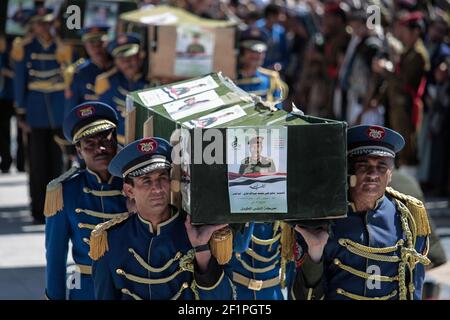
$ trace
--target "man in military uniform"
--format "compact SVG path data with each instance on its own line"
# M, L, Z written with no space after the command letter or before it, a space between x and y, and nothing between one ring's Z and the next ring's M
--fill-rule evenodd
M287 85L282 81L278 72L263 68L262 65L264 61L265 54L267 50L267 46L261 38L257 30L249 30L246 35L243 35L243 39L240 44L240 65L236 82L239 87L249 93L254 94L271 103L275 104L278 109L282 109L282 103L276 103L282 101L281 96L286 97L288 93Z
M91 234L91 256L94 260L93 267L94 286L97 299L193 299L231 299L233 295L232 284L217 261L212 255L208 243L214 231L221 229L226 225L213 225L193 226L190 222L190 216L186 216L169 205L171 184L170 177L172 147L166 140L154 137L140 139L128 145L118 153L109 166L109 171L115 176L124 178L124 193L135 202L136 212L98 225Z
M424 24L421 12L400 12L399 19L394 26L395 36L400 40L404 47L399 63L395 67L392 62L384 59L375 60L373 64L373 71L383 76L386 84L386 90L383 97L386 101L387 107L387 125L391 127L405 137L406 141L405 147L399 155L399 165L407 165L411 166L417 164L417 133L421 123L422 107L423 104L421 99L425 88L426 80L426 72L429 68L429 59L427 51L421 39L421 34L424 29Z
M89 249L89 237L92 230L96 225L127 212L126 199L122 193L123 182L121 178L111 176L108 170L108 165L116 153L117 149L116 130L118 122L118 116L114 109L107 105L99 102L87 102L77 106L69 112L64 121L63 128L66 139L76 145L77 152L86 164L86 169L73 168L48 184L44 215L47 215L46 228L46 298L51 299L66 299L66 276L68 245L70 239L72 243L72 255L76 265L75 274L79 276L79 283L75 282L68 295L68 299L94 299L94 288L91 276L92 272L91 267L92 261L88 255Z
M150 84L145 80L145 76L142 72L142 68L144 55L140 48L140 38L135 34L127 33L125 34L119 34L116 39L108 45L108 51L114 59L115 68L107 72L97 76L95 84L95 92L98 96L100 101L104 102L114 107L119 113L118 139L119 143L124 144L125 124L124 118L126 114L126 106L125 102L127 93L145 88Z
M193 42L187 46L186 53L193 55L203 54L205 53L205 49L203 45L200 42L200 36L202 36L198 33L194 33L193 38Z
M112 62L108 53L104 45L107 38L108 27L95 25L88 28L83 29L82 34L82 40L89 59L80 59L66 71L68 77L70 82L70 87L66 90L65 94L68 104L65 110L68 112L78 105L86 101L90 101L99 100L95 93L95 81L98 75L108 71L112 66Z
M274 163L272 159L265 157L261 155L262 151L263 137L259 136L255 136L249 140L250 150L251 155L242 160L241 165L239 169L239 174L264 173L276 172L276 168Z
M299 252L303 256L298 265L296 279L291 292L292 299L322 299L388 300L392 299L411 300L421 299L425 268L430 262L427 256L430 228L425 208L422 202L410 196L405 195L387 186L391 180L395 154L401 150L405 143L403 137L395 131L383 127L362 125L350 128L348 132L348 165L350 177L349 197L350 201L346 219L338 219L331 227L330 235L323 229L309 229L296 226Z
M30 189L32 213L35 223L44 223L43 209L45 197L45 187L48 182L61 174L62 168L62 151L54 140L54 136L62 136L61 128L64 114L64 93L65 85L61 70L72 61L72 53L69 47L64 45L51 34L51 29L53 18L50 10L40 6L32 15L29 21L31 34L23 39L17 38L13 43L12 56L15 61L14 96L15 102L19 116L18 120L23 130L30 133L28 146L30 169Z

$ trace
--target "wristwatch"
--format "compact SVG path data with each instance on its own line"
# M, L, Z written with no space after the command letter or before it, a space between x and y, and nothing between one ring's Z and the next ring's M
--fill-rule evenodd
M193 248L195 252L196 253L197 253L210 250L209 243L207 243L202 245L196 246Z

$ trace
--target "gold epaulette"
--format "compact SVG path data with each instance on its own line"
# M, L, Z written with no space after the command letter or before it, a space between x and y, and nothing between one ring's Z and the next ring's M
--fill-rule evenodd
M278 77L278 78L280 77L278 72L274 70L267 69L262 67L259 67L258 70L260 72L263 74L267 75L271 77Z
M386 193L395 198L401 201L407 207L411 214L413 218L416 225L417 231L417 236L428 236L431 232L431 228L429 222L428 217L425 206L424 206L423 202L413 197L399 192L390 187L386 187Z
M114 68L110 70L97 76L95 82L95 93L96 95L100 95L107 91L110 87L109 78L111 76L117 72L117 70L118 69Z
M18 62L23 60L24 58L25 52L24 47L26 43L26 39L25 39L21 37L16 37L13 42L12 47L11 53L11 57L13 60Z
M71 64L67 67L64 70L64 82L67 88L68 87L71 85L71 84L73 80L73 77L77 70L79 66L83 64L85 61L85 59L84 58L80 58L75 62Z
M67 171L57 178L48 183L46 190L46 195L44 207L44 214L46 217L50 217L56 214L57 212L62 210L64 205L63 196L63 191L62 182L67 180L73 176L79 171L79 167L73 167Z
M283 289L286 285L285 281L286 279L286 264L289 262L294 260L294 245L296 240L295 237L294 230L291 226L284 222L281 222L281 241L280 239L281 247L281 285Z
M95 261L102 257L109 249L107 235L107 230L116 225L121 223L130 217L132 215L128 212L121 214L117 217L107 221L103 223L98 224L91 233L90 240L90 247L89 256Z
M60 40L58 39L56 42L57 46L56 53L56 59L58 63L68 65L72 63L73 49L71 45L65 44Z

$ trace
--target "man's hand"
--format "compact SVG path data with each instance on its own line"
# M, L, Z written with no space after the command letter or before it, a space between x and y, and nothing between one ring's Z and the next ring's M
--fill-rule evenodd
M189 213L186 218L185 225L188 236L192 246L194 247L208 243L213 233L217 230L219 230L227 226L227 224L215 225L207 225L193 226L191 223L191 218Z
M321 228L317 229L303 228L296 224L295 230L301 234L308 246L308 254L313 262L317 263L321 260L325 246L327 243L329 236L327 229Z
M24 118L25 117L17 117L17 123L19 128L25 133L29 133L31 132L31 128Z

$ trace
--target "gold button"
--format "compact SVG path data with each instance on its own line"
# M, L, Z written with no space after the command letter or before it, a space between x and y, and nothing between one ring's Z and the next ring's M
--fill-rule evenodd
M81 211L81 209L80 208L76 208L75 211L76 213L80 213Z
M120 275L124 275L126 273L121 269L116 269L116 273Z
M186 282L184 282L182 286L184 289L188 288L189 286L190 285Z

